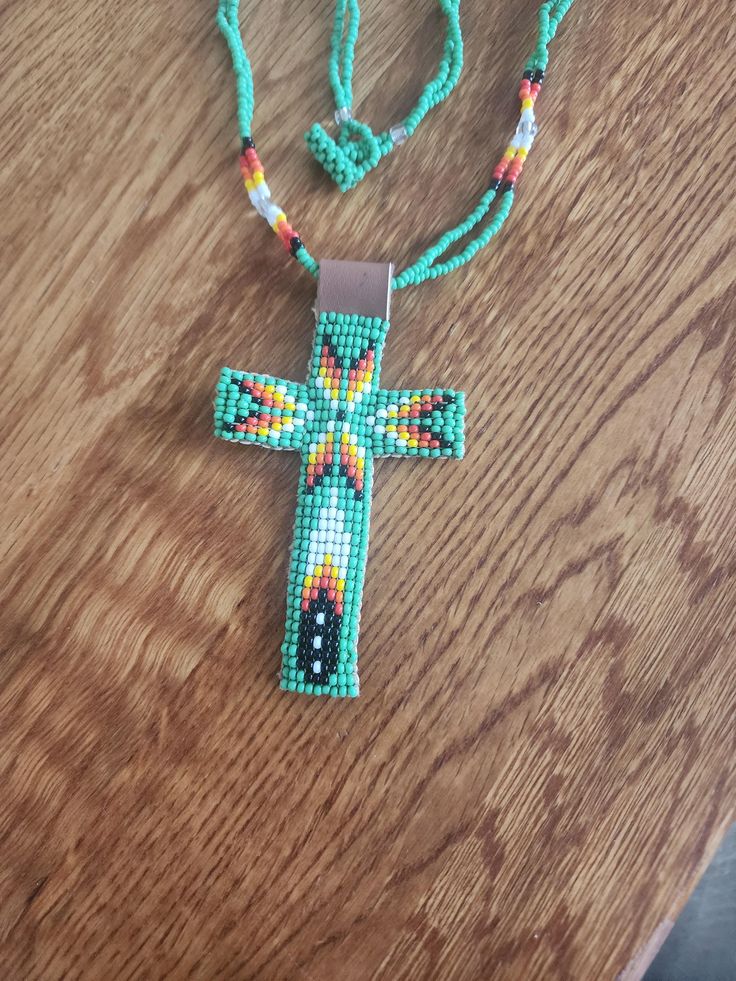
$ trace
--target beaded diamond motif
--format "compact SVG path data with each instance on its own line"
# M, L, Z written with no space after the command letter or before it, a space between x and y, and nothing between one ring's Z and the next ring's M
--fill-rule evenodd
M287 596L287 613L280 686L284 689L318 695L358 696L357 643L369 531L369 519L374 456L463 457L464 394L447 389L387 390L378 387L382 351L389 325L387 320L331 312L319 314L307 384L223 368L215 401L215 434L227 440L300 451L302 458Z

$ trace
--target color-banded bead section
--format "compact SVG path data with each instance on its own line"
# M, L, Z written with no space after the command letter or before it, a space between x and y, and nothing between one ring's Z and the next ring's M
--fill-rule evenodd
M228 439L263 443L274 448L292 448L300 445L308 411L306 387L263 375L256 375L224 368L217 387L215 402L215 435Z
M323 387L326 394L333 400L339 399L341 385L344 390L344 397L347 402L360 401L364 390L371 385L375 365L373 349L369 347L364 350L356 352L357 356L351 359L349 363L343 366L339 353L331 341L323 345L318 373L318 387Z
M496 190L500 189L504 192L514 189L523 168L524 163L531 149L538 130L534 110L534 106L540 91L544 73L538 69L525 71L520 85L519 96L521 103L520 118L515 132L501 159L492 174L492 188Z
M310 444L307 469L307 487L313 488L324 482L336 468L347 480L348 484L358 495L362 494L364 484L365 448L358 445L358 436L345 431L335 434L334 430L325 432L324 441Z
M265 180L264 170L255 148L255 144L251 137L244 137L242 144L242 149L240 157L240 169L249 198L254 208L268 223L281 240L286 250L295 256L302 246L300 238L288 222L285 213L272 199L270 189Z
M377 392L375 415L373 447L375 454L404 455L411 453L427 457L449 456L462 457L464 450L463 436L464 394L445 389L426 389L420 392L404 391L393 393L382 391Z

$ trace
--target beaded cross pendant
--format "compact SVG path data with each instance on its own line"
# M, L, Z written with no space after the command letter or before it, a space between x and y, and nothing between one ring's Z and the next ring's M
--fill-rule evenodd
M302 460L287 596L287 613L280 686L284 689L318 695L358 696L357 645L367 546L374 456L463 457L464 394L447 389L389 390L378 388L382 349L389 327L388 310L392 266L385 264L321 261L316 332L307 383L301 384L266 375L222 369L215 402L215 434L227 440L300 451Z

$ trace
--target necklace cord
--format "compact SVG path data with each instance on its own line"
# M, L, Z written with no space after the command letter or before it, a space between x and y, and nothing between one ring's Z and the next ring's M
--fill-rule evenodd
M539 8L536 46L526 62L519 89L521 111L517 128L492 175L490 184L473 209L458 225L448 230L413 263L394 277L391 288L399 289L443 276L470 261L500 231L512 208L516 184L537 132L534 108L548 64L548 46L574 0L546 0ZM319 266L272 197L251 133L254 107L252 69L241 38L238 14L239 0L218 0L217 24L227 43L236 80L237 120L242 144L240 166L246 189L254 208L271 226L286 248L312 276L319 276ZM358 0L337 0L330 64L330 81L339 110L352 112L352 70L359 23ZM458 15L460 0L439 0L448 18L448 31L438 73L425 90L417 105L401 124L408 135L416 129L426 112L449 94L456 83L462 66L462 39L457 16L457 37L450 42L451 11ZM348 125L346 144L354 133L370 147L374 167L381 158L384 141L389 140L386 153L399 143L388 133L375 136L367 125L351 118L342 123L337 145ZM450 247L470 233L489 213L497 198L498 202L493 218L457 253L439 262ZM432 92L445 94L432 104L426 90L431 87ZM354 163L355 173L365 164ZM370 170L368 165L355 184Z
M338 140L333 139L318 122L305 133L305 140L311 152L343 192L355 187L381 159L412 136L428 112L447 98L455 87L462 71L463 48L459 17L460 0L439 0L439 6L447 21L443 52L436 74L424 88L416 104L406 117L379 134L374 134L368 125L353 118L352 80L355 45L357 41L360 15L358 0L337 0L332 36L328 75L335 100L335 121L339 128Z

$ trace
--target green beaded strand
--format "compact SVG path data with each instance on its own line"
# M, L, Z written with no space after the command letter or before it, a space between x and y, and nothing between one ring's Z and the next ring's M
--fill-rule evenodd
M359 24L359 0L337 0L328 72L336 103L336 118L341 126L337 141L330 137L320 124L314 124L304 136L310 150L342 191L352 189L397 145L412 135L428 112L447 98L456 85L461 73L463 60L463 46L459 15L460 0L439 0L440 7L447 20L446 33L442 54L436 75L424 88L415 106L404 119L392 126L390 130L375 134L367 124L352 118L352 81L354 54Z
M335 100L336 109L352 109L352 82L354 54L359 28L360 12L358 0L337 0L331 45L328 73ZM347 34L344 38L346 11L348 16Z
M513 189L502 190L495 214L483 230L455 255L438 262L451 246L470 233L489 213L499 195L496 187L485 191L472 211L456 226L448 230L413 263L394 277L392 287L399 289L443 276L469 262L500 230L510 213L514 198ZM443 56L436 76L425 88L417 104L402 123L407 135L411 135L429 110L448 96L457 82L462 66L462 38L459 19L459 0L440 0L440 5L448 20ZM355 45L357 41L359 22L359 0L337 0L330 64L330 80L338 107L350 108L352 104L352 77ZM254 105L252 70L242 42L238 19L239 0L219 0L217 23L228 44L236 80L238 122L241 139L250 138ZM389 133L374 135L366 124L350 119L340 128L348 145L351 132L369 147L368 156L359 161L348 158L348 166L339 172L342 189L353 186L393 148L394 142ZM545 72L548 62L548 46L574 0L546 0L539 8L537 38L534 50L525 65L525 70ZM319 265L304 245L297 241L296 259L316 279L319 274ZM337 173L340 146L332 140L325 151L326 168Z

